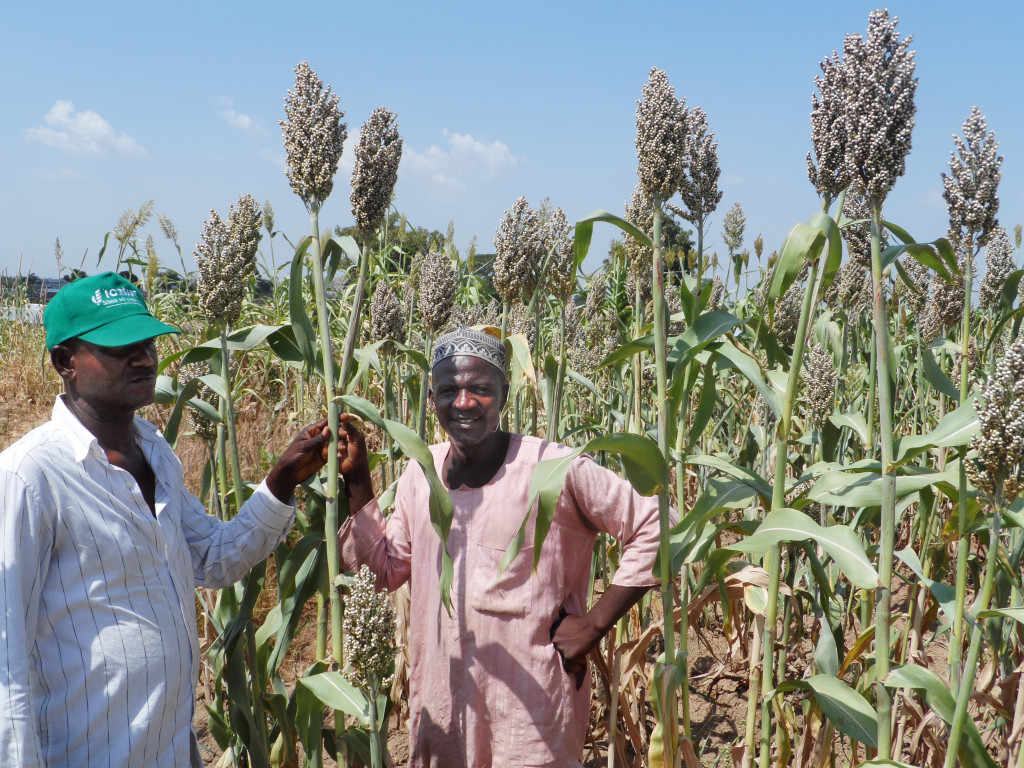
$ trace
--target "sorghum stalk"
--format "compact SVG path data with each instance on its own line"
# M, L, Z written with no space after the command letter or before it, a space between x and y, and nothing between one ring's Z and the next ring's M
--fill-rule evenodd
M795 338L787 383L786 395L777 424L775 452L776 460L771 511L785 507L785 483L788 464L788 439L800 378L803 351L812 308L812 300L817 280L818 264L817 259L809 264L809 270ZM759 760L760 768L770 768L771 727L771 704L769 695L774 685L776 651L775 634L778 615L778 597L781 581L781 559L779 545L774 545L769 550L767 557L768 561L769 587L761 647L761 738Z
M973 686L977 671L984 622L976 620L971 631L969 650L958 692L944 764L944 768L954 768L962 737L964 725L969 714L967 709L973 690ZM993 521L990 530L988 556L980 593L976 605L976 614L988 609L995 581L995 573L998 554L1002 506L1001 493L997 493L994 505Z
M337 537L339 524L339 462L337 454L337 443L340 427L340 408L335 396L336 392L333 347L330 331L330 319L326 299L319 227L319 205L310 208L311 235L310 258L311 258L320 347L322 352L324 394L327 406L328 424L331 434L328 455L325 495L325 546L330 594L328 603L329 607L332 655L339 666L343 663L343 640L342 627L343 607L339 590L334 586L334 580L340 571ZM326 648L326 638L322 636L326 631L328 622L318 621L317 646Z
M876 628L875 632L876 680L876 706L878 714L878 746L880 759L889 759L891 754L891 721L892 699L884 683L890 668L890 644L891 588L896 524L895 501L895 475L891 465L893 458L893 408L889 376L889 341L881 260L882 223L881 216L881 200L871 195L871 255L874 323L879 421L879 437L881 464L880 532L878 570L881 585L876 591Z
M666 332L664 270L662 264L661 229L663 215L659 201L654 200L653 247L652 264L656 387L658 402L658 446L666 461L670 463L667 379ZM664 488L659 491L659 517L660 531L659 558L662 603L664 622L665 665L670 668L676 664L673 599L674 581L671 566L670 524L668 489ZM677 692L675 686L668 684L673 677L667 674L661 678L663 716L669 721L664 723L667 753L670 748L674 765L677 759L675 746L677 742Z

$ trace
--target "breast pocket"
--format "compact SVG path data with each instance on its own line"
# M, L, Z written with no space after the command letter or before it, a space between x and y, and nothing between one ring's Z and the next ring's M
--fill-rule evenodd
M475 610L495 614L521 617L527 615L532 607L534 584L531 574L534 556L534 548L525 546L502 574L500 567L506 549L478 543L472 550L474 560L470 587L471 605Z

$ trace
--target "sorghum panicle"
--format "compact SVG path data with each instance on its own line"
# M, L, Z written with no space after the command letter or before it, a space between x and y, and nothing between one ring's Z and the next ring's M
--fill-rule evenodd
M375 575L364 564L355 575L344 605L343 623L346 667L343 674L355 685L368 692L378 693L390 684L390 670L397 649L395 645L395 619L394 610L386 591L377 591Z
M863 186L870 197L880 202L885 199L895 182L905 171L905 159L911 148L911 135L914 124L916 108L914 102L916 87L914 52L909 49L912 35L900 40L896 30L898 18L890 19L888 10L874 10L869 15L867 38L857 34L847 35L844 42L844 57L842 65L845 71L846 93L844 128L847 135L846 158L850 178Z
M933 277L931 289L932 293L931 302L935 318L943 327L949 328L954 326L962 320L963 313L965 289L963 271L966 265L966 259L962 254L959 263L959 271L951 276L953 281L949 282L937 275Z
M636 111L636 146L638 161L637 175L640 183L649 198L662 202L672 197L678 189L685 169L687 136L687 115L684 101L676 99L675 92L663 70L651 67L648 82L644 85Z
M240 317L250 278L255 272L256 254L261 236L260 230L262 219L259 209L251 195L243 195L229 211L228 221L224 222L216 210L211 210L209 217L204 223L201 242L197 243L194 254L199 273L198 289L200 309L207 321L213 325L231 327Z
M863 267L870 268L871 258L871 239L870 222L844 225L841 231L842 236L847 245L850 258ZM843 215L854 222L872 218L868 202L863 194L851 189L847 194L843 208Z
M374 341L392 341L405 342L406 316L400 300L392 288L382 280L376 286L371 302L371 335ZM389 352L393 346L389 342L381 348Z
M403 141L398 132L397 115L384 107L378 107L362 126L358 144L355 150L355 163L352 176L350 200L356 225L365 236L375 233L384 222L397 180L397 174L402 153Z
M962 126L963 138L954 134L955 152L950 153L950 174L941 173L944 189L943 196L947 204L951 242L956 248L964 237L973 236L979 246L987 243L991 230L997 224L996 215L999 205L997 190L1001 177L1002 157L997 155L998 143L993 132L986 133L986 120L975 105ZM971 256L974 252L974 243L969 243Z
M818 429L822 427L835 409L835 392L838 376L832 355L816 343L808 352L805 358L805 369L803 373L807 407L811 423Z
M543 227L543 253L551 252L552 257L547 270L547 279L551 295L564 303L569 300L575 287L574 276L574 240L564 211L558 206Z
M445 330L449 324L452 316L457 287L455 273L447 256L433 249L425 257L420 267L418 279L418 293L417 306L425 329L434 334Z
M714 140L714 131L709 129L706 114L702 108L697 107L687 112L688 137L687 142L687 161L685 170L679 185L679 193L685 208L685 212L681 212L684 219L696 225L700 224L715 210L723 195L718 188L720 173L717 150L717 144Z
M901 261L905 270L910 277L914 284L913 288L906 286L901 280L898 284L900 296L906 304L907 310L913 315L918 316L924 309L928 298L930 270L911 256L905 256Z
M519 197L511 209L506 209L495 236L494 283L496 292L507 303L512 304L524 297L530 297L536 288L543 254L543 230L539 214L531 208L525 197Z
M978 411L980 431L972 440L972 446L977 452L977 459L968 459L965 466L972 483L994 503L999 499L1007 505L1015 500L1024 477L1024 337L1019 337L1007 350L998 363L993 376L988 379L981 392L982 404Z
M980 308L985 309L994 307L998 304L1004 284L1014 268L1013 251L1009 236L1002 226L996 225L992 230L987 243L985 255L986 261L986 271L980 287Z
M319 210L333 189L334 179L347 135L347 124L343 121L344 111L338 109L339 98L330 87L325 85L304 60L295 67L296 78L294 91L289 90L284 104L286 119L279 121L287 154L286 175L294 192L301 198L308 211Z
M652 249L626 233L624 244L628 265L628 292L631 302L635 295L635 288L639 285L641 296L645 302L651 291L651 269ZM625 204L625 219L642 232L651 233L653 229L653 207L641 184L634 188L631 201Z
M846 100L846 71L839 59L838 55L834 50L832 56L819 63L824 76L815 76L814 81L819 93L812 94L811 139L814 153L807 153L808 178L819 194L834 199L850 184L849 169L845 157L847 135L844 120L847 107Z

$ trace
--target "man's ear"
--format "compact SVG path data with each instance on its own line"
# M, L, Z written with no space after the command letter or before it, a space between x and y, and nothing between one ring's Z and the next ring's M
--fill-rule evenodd
M69 377L73 375L74 369L73 351L68 345L62 344L57 344L50 351L50 360L52 365L59 376L66 382Z

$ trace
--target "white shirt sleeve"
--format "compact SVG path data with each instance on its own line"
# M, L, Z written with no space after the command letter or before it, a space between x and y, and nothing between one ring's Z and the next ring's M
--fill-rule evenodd
M3 596L4 610L3 631L0 640L0 764L33 768L43 765L40 736L33 697L32 668L29 658L30 638L35 638L41 589L49 561L53 538L52 524L41 505L33 502L33 495L19 476L0 469L0 592Z
M199 500L182 488L181 509L181 528L190 551L196 585L214 588L224 588L238 581L250 568L266 558L285 537L295 518L295 505L282 503L272 494L264 481L244 504L238 514L229 521L223 522L208 514Z

